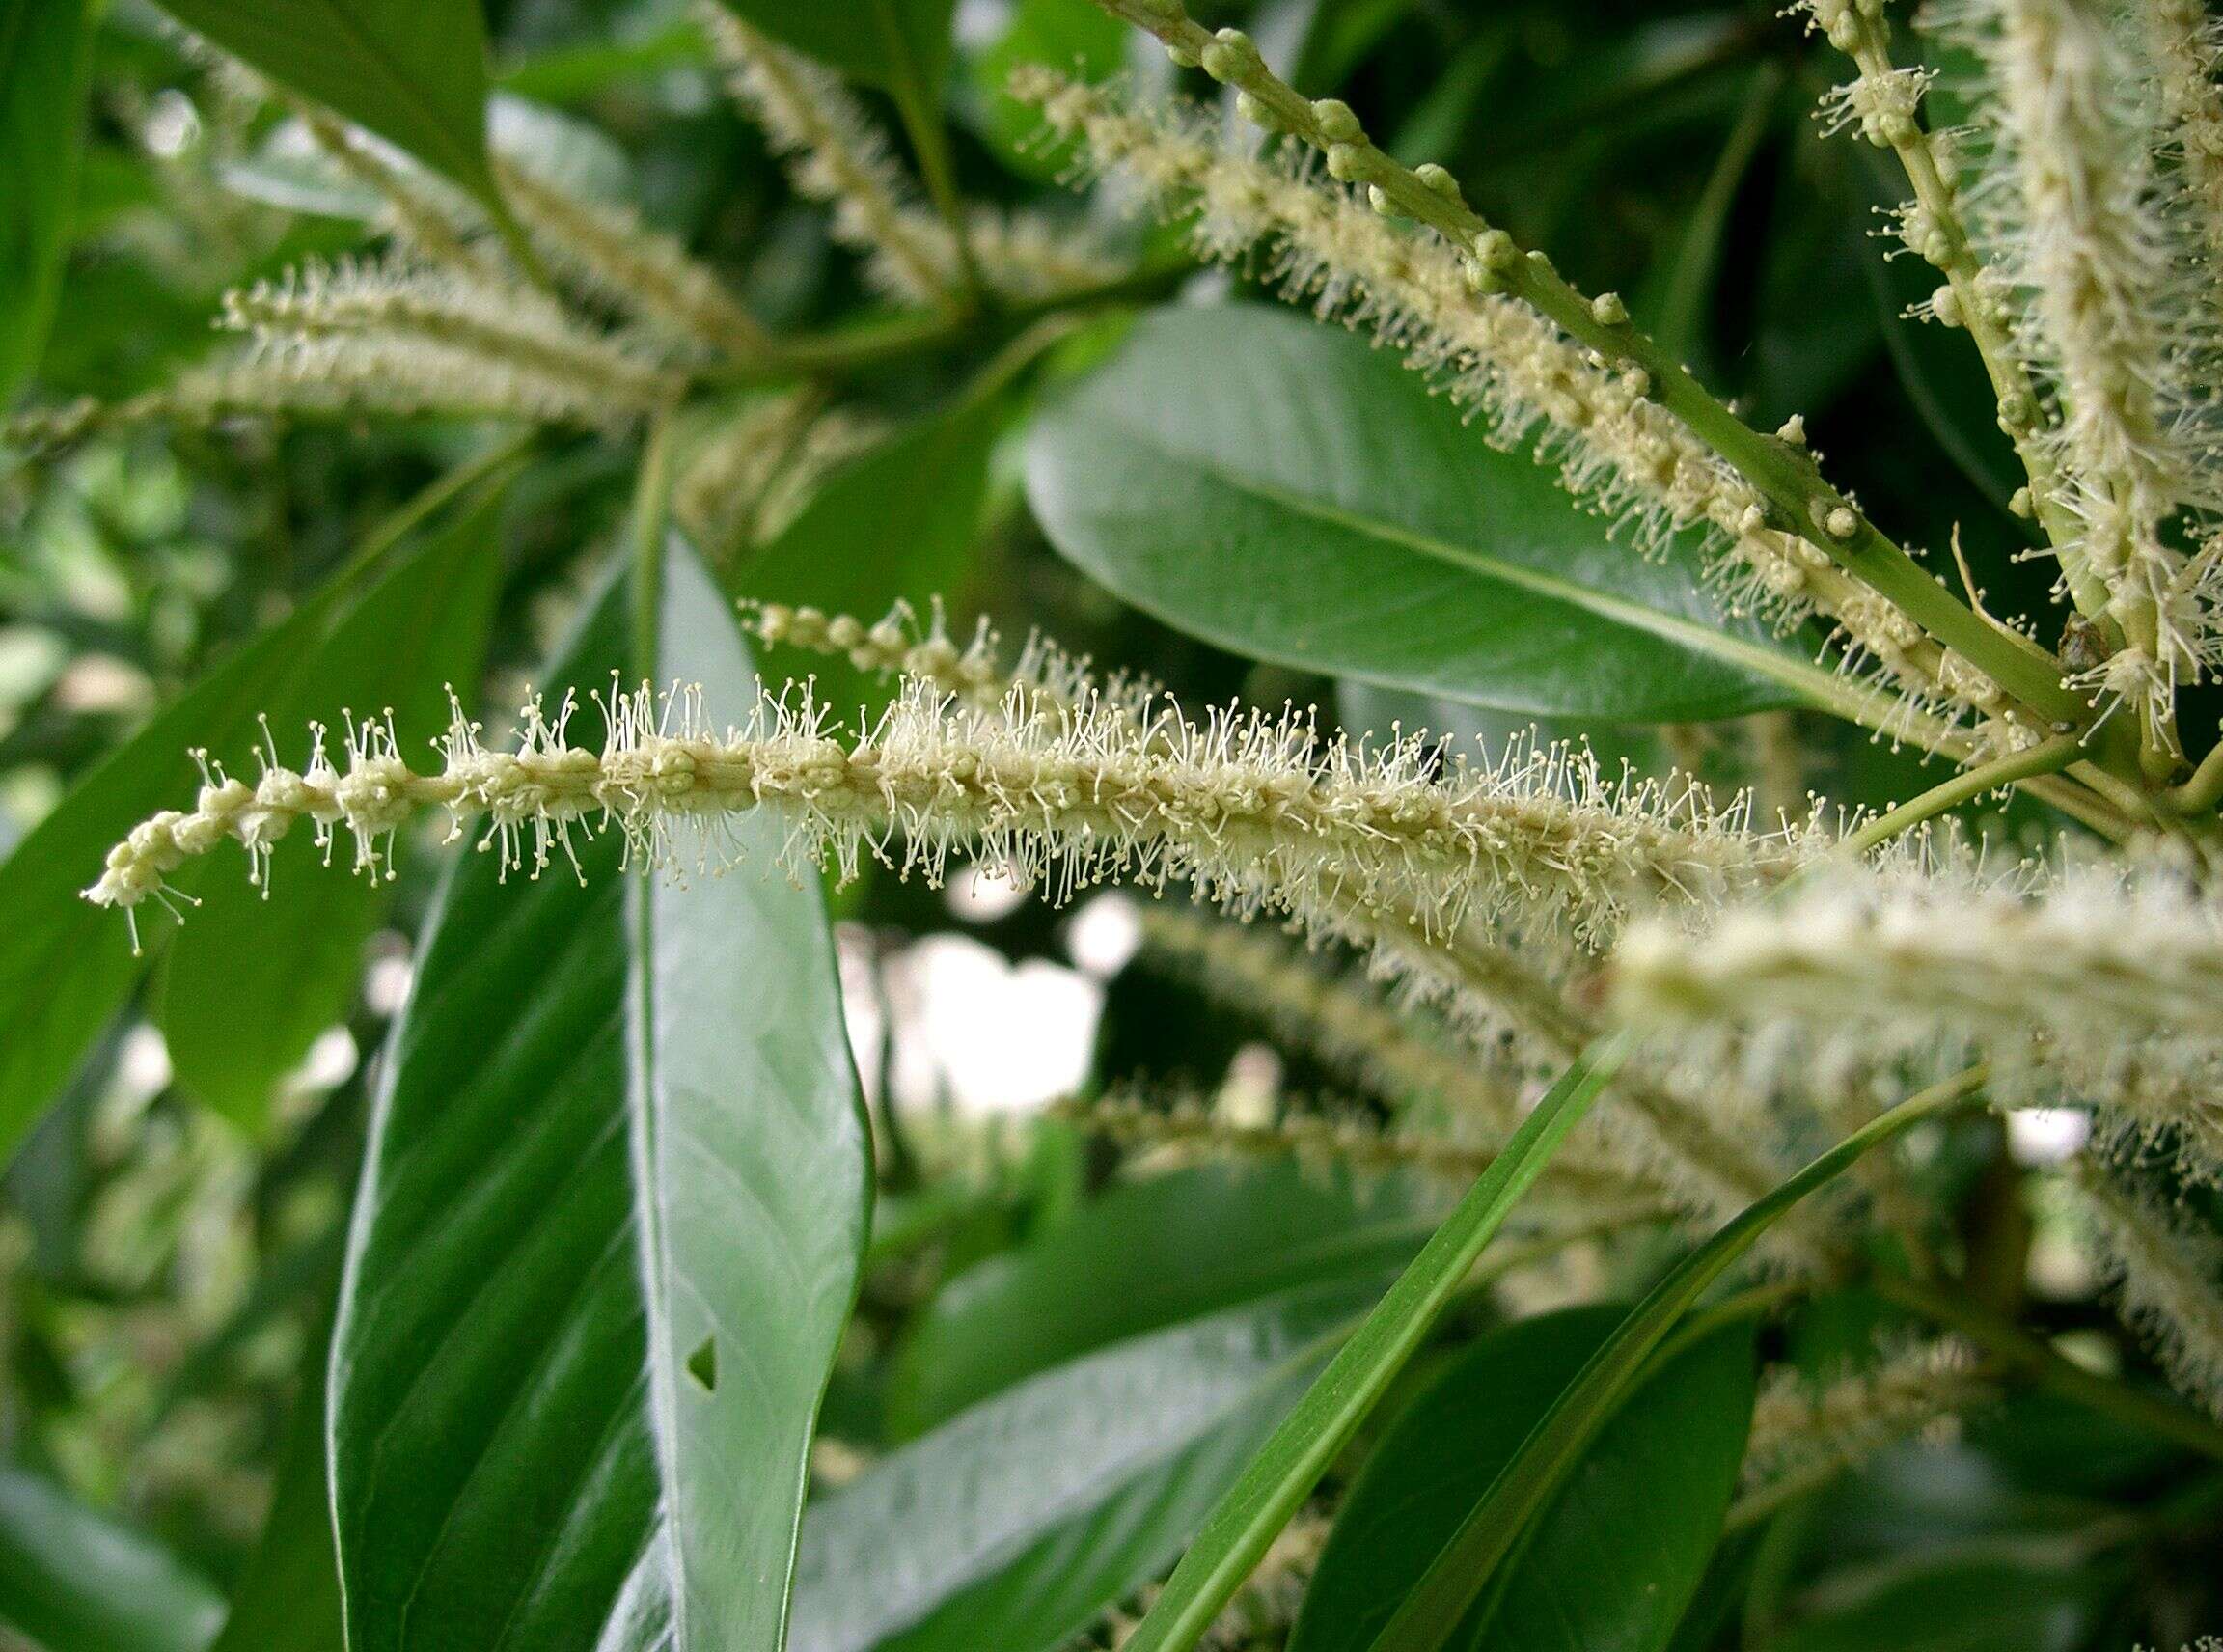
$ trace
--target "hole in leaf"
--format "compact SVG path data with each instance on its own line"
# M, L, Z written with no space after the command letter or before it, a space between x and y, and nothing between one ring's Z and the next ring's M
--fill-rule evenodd
M717 1385L717 1354L715 1336L707 1338L688 1356L685 1363L687 1371L700 1385L705 1392L714 1392Z

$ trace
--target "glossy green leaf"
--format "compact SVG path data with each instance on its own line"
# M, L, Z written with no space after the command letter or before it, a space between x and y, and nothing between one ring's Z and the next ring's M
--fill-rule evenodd
M1222 1498L1133 1636L1124 1644L1127 1652L1164 1652L1194 1645L1411 1358L1487 1246L1564 1138L1590 1107L1626 1056L1626 1043L1618 1039L1603 1042L1571 1067L1542 1098L1452 1213Z
M1229 306L1162 309L1141 320L1109 363L1068 392L1037 421L1026 466L1030 502L1056 547L1120 596L1172 625L1242 654L1524 713L1646 722L1721 717L1808 699L1817 670L1748 621L1730 620L1698 583L1688 554L1651 562L1617 542L1524 454L1500 453L1387 352L1282 310Z
M775 40L850 76L892 88L905 82L932 91L937 88L948 61L953 0L851 0L850 4L829 5L823 0L724 0L729 10Z
M1671 1333L1710 1288L1764 1233L1806 1197L1848 1170L1865 1153L1930 1116L1964 1102L1977 1087L1964 1076L1911 1097L1839 1143L1743 1211L1685 1258L1630 1312L1559 1396L1433 1559L1424 1575L1371 1644L1376 1652L1423 1652L1453 1643L1462 1623L1537 1515L1559 1491Z
M1694 1345L1650 1377L1600 1434L1567 1489L1541 1515L1506 1585L1456 1638L1463 1648L1534 1652L1657 1652L1667 1644L1706 1568L1741 1468L1754 1392L1752 1335L1747 1327L1730 1327ZM1609 1304L1520 1321L1487 1335L1454 1360L1387 1429L1343 1502L1289 1642L1289 1652L1360 1652L1553 1401L1624 1315Z
M272 79L374 131L494 206L500 200L487 159L484 105L487 89L486 40L479 0L160 0L174 16Z
M1363 1278L1381 1286L1418 1251L1442 1215L1441 1205L1422 1191L1388 1182L1362 1189L1290 1159L1194 1166L1118 1186L1030 1245L983 1261L949 1283L922 1316L900 1359L892 1400L892 1423L904 1435L930 1427L1012 1383L1103 1346L1277 1291L1337 1278Z
M84 1505L48 1481L14 1468L0 1469L0 1623L53 1652L202 1652L224 1620L224 1602L209 1584L148 1536Z
M768 813L730 822L744 868L681 884L621 872L616 833L579 848L582 874L502 881L496 856L466 855L448 884L385 1062L335 1335L331 1424L334 1498L352 1652L660 1647L675 1652L771 1652L780 1645L811 1427L854 1290L868 1220L869 1151L839 1014L830 937L818 895L772 868L786 827ZM629 652L634 615L618 586L546 683L598 689L611 673L702 684L712 721L744 720L759 692L727 607L690 550L675 546L651 623L652 660ZM577 716L571 737L597 743L593 716Z
M5 1159L128 997L147 961L132 950L129 925L114 912L90 906L78 894L97 877L106 850L150 813L189 801L200 779L190 752L203 747L237 772L252 773L261 732L256 718L314 673L323 643L395 545L453 500L508 464L511 454L500 450L460 468L426 490L370 535L350 564L300 609L216 666L91 771L0 866L0 907L12 921L0 926L0 1018L10 1032L0 1043L0 1159ZM152 946L169 936L169 919L150 907L140 920L143 938ZM188 894L208 868L188 865L172 881ZM235 861L218 875L239 875Z
M251 1131L265 1124L276 1081L301 1060L319 1032L343 1018L360 978L363 947L386 904L383 885L353 872L343 852L333 866L305 830L280 843L272 865L273 899L248 882L243 859L233 857L200 881L200 904L173 940L164 966L159 1020L179 1080L197 1096ZM270 728L289 758L315 723L339 730L346 718L392 712L403 753L422 752L450 720L447 687L476 684L503 564L495 525L501 494L489 490L345 613L284 695L266 708Z
M55 308L83 146L82 125L91 51L88 0L0 0L0 151L14 157L0 201L0 403L4 403L37 364Z
M1104 1608L1163 1567L1196 1526L1338 1339L1372 1303L1379 1284L1342 1281L1292 1289L1135 1337L1029 1378L902 1449L809 1512L799 1568L791 1652L1044 1652L1064 1644Z
M238 738L288 679L298 649L313 645L329 611L314 604L250 644L200 680L84 779L0 866L0 908L12 917L0 929L0 1016L10 1032L0 1043L0 1156L11 1152L124 1001L144 966L119 915L89 906L78 894L97 877L105 851L151 812L190 798L199 780L187 749ZM151 941L168 920L156 913L146 922Z
M2120 1573L2111 1566L2049 1564L2004 1556L1947 1554L1905 1556L1860 1577L1825 1581L1809 1611L1766 1642L1770 1652L1868 1652L1886 1646L1897 1652L2069 1652L2088 1644L2108 1595L2120 1584Z

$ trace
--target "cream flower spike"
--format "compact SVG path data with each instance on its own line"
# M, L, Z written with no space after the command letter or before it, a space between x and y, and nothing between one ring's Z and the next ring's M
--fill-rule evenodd
M1309 1165L1371 1171L1411 1171L1465 1186L1486 1170L1499 1144L1381 1123L1359 1115L1341 1117L1295 1112L1268 1123L1244 1123L1221 1117L1204 1098L1183 1098L1162 1106L1130 1092L1100 1097L1068 1099L1057 1105L1053 1114L1125 1145L1175 1158L1224 1159L1290 1155ZM1539 1186L1545 1208L1523 1212L1529 1222L1563 1216L1572 1208L1592 1220L1634 1225L1668 1222L1680 1214L1678 1208L1578 1142L1561 1150L1545 1169Z
M910 181L839 77L765 37L721 5L702 3L697 8L736 100L753 113L787 164L797 191L833 208L835 237L866 256L869 278L891 298L923 304L945 301L964 281L963 258L948 225L919 203ZM964 213L968 247L980 277L1003 298L1022 301L1042 299L1112 281L1127 267L1085 230L1054 223L1035 214L974 206Z
M554 373L417 335L375 331L316 338L290 335L182 372L162 387L109 404L86 398L59 408L31 410L0 422L0 441L34 448L64 447L97 431L158 423L204 428L236 418L325 417L366 412L406 416L424 413L497 418L611 431L621 430L654 411L655 402L630 400L573 373Z
M2127 877L2087 868L2050 876L2030 889L2025 880L1852 872L1812 875L1775 901L1713 914L1694 928L1656 919L1632 924L1608 958L1611 1005L1624 1021L1681 1032L1715 1058L1742 1037L1788 1073L1854 1059L1881 1062L1971 1048L1993 1061L1993 1092L2015 1102L2101 1104L2105 1125L2127 1134L2171 1125L2193 1159L2223 1163L2223 1033L2214 1012L2223 996L2223 908L2165 874Z
M1029 717L1061 714L1084 699L1140 727L1171 707L1157 680L1126 671L1098 676L1089 658L1071 654L1039 632L1031 632L1009 667L1002 665L1002 641L984 620L975 625L969 640L960 646L950 634L946 612L937 598L924 620L904 601L870 625L852 616L768 602L747 602L740 605L743 629L762 643L845 659L857 670L878 675L896 675L932 685L946 695L977 708L1001 710L1023 704Z
M517 751L488 752L460 714L439 747L447 760L436 773L407 769L381 724L356 727L342 769L317 753L298 774L269 761L256 785L213 772L191 811L155 815L116 847L88 899L127 908L156 894L167 872L230 838L255 850L307 820L324 840L346 829L366 867L414 808L441 807L458 821L482 816L506 866L538 872L578 835L616 825L640 859L659 867L726 864L720 819L762 807L781 811L793 824L785 864L830 864L853 875L864 854L935 880L961 847L1062 900L1084 885L1118 876L1156 889L1180 880L1239 912L1270 908L1329 927L1348 913L1393 912L1444 934L1469 920L1516 917L1603 936L1640 906L1768 885L1812 858L1813 844L1749 836L1692 793L1606 785L1594 764L1560 749L1434 778L1434 750L1414 740L1382 752L1319 741L1309 715L1220 709L1194 721L1169 705L1139 727L1128 709L1086 691L1053 715L1022 686L995 707L966 706L930 682L911 680L867 735L848 745L830 736L810 696L760 709L747 725L713 733L692 690L598 696L608 732L598 749L570 743L573 704L528 706Z
M2053 500L2078 535L2072 547L2106 591L2108 619L2120 627L2124 647L2084 680L2138 712L2149 747L2175 753L2174 689L2199 675L2204 620L2169 526L2183 509L2223 507L2213 439L2199 414L2209 399L2192 374L2214 352L2211 290L2177 257L2166 188L2154 162L2161 132L2141 62L2104 19L2073 0L1962 0L1946 9L1951 34L1974 49L1983 65L1978 119L1993 137L1967 203L1970 232L2011 299L2014 344L2046 406L2002 410L2017 435L2033 428L2054 464Z
M505 196L537 250L569 284L616 315L631 319L669 344L752 361L767 355L773 347L767 333L712 270L690 255L677 240L646 226L632 209L581 199L518 164L499 159L495 170Z
M721 5L701 4L697 10L736 100L752 112L787 163L797 192L832 207L835 237L867 256L868 275L888 296L918 303L945 300L959 283L960 260L947 227L918 205L908 179L838 78L810 61L775 43Z
M1971 1350L1956 1340L1909 1342L1883 1352L1869 1363L1819 1380L1790 1367L1777 1367L1764 1386L1754 1408L1743 1473L1743 1489L1729 1517L1732 1528L1742 1528L1892 1446L1931 1432L1997 1396L1997 1383L1979 1369Z
M1371 329L1459 401L1481 411L1494 442L1512 450L1532 447L1571 492L1610 519L1641 553L1659 554L1677 530L1696 530L1711 553L1710 572L1733 612L1756 612L1786 627L1819 612L1841 627L1848 672L1873 661L1883 730L1941 750L1955 740L1938 717L1986 716L2006 704L1996 687L1927 640L1915 625L1798 535L1783 532L1755 490L1721 462L1678 418L1649 399L1641 374L1614 373L1530 306L1494 290L1502 262L1519 257L1510 239L1496 232L1468 253L1432 234L1406 234L1342 186L1323 182L1305 151L1265 160L1227 152L1216 124L1199 110L1130 107L1116 93L1028 65L1013 75L1012 94L1040 107L1052 131L1081 140L1095 170L1136 183L1167 215L1192 217L1191 239L1201 254L1228 263L1263 254L1263 274L1321 317Z
M2143 1336L2180 1390L2223 1419L2223 1244L2201 1220L2178 1217L2147 1194L2127 1188L2094 1164L2080 1163L2076 1175L2108 1280L2124 1321Z
M583 328L555 304L527 289L474 280L448 270L346 262L297 266L277 280L228 292L223 301L224 325L253 336L265 355L314 351L342 356L356 339L370 339L391 351L417 342L456 355L482 357L489 367L571 385L584 397L602 396L618 405L646 409L675 398L681 383L675 376L613 341Z

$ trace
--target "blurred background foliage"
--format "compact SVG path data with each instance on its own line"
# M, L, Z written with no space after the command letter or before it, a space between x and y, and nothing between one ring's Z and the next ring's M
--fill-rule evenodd
M1198 10L1244 25L1308 94L1344 96L1401 160L1446 164L1481 208L1592 291L1609 289L1764 427L1798 411L1835 476L1909 544L1962 543L1994 612L2043 614L2046 570L2016 560L2027 538L2004 507L2013 461L1960 336L1893 321L1927 287L1868 232L1894 190L1864 145L1825 141L1809 112L1835 69L1772 6L1659 0L1274 0ZM253 1567L294 1418L311 1409L378 1044L398 1004L440 856L419 852L328 973L280 1071L192 1084L173 1053L164 959L14 1156L0 1196L0 1528L66 1541L69 1520L107 1523L141 1600L177 1603L159 1635L42 1613L35 1567L0 1568L0 1612L53 1648L203 1643ZM1095 1263L1139 1241L1145 1219L1092 1200L1109 1150L1029 1114L1056 1093L1153 1074L1221 1094L1327 1089L1330 1077L1251 1024L1127 961L1134 916L1115 895L1060 913L961 877L947 895L881 875L837 895L852 1025L882 1131L882 1196L866 1289L827 1406L818 1464L827 1482L1021 1372L1020 1355L968 1374L1019 1310L985 1325L968 1304L1058 1263L1047 1241L1093 1220ZM346 419L115 430L55 454L13 454L0 483L0 849L32 828L108 754L247 640L301 611L364 540L440 477L508 434L453 420ZM2027 1395L1990 1413L1950 1450L1893 1452L1836 1493L1726 1548L1678 1645L2075 1648L2177 1641L2218 1617L2211 1528L2168 1515L2186 1481L2168 1452ZM1017 453L1037 396L1101 354L1116 315L1010 372L974 337L851 373L837 389L856 443L774 526L735 540L721 568L734 592L874 613L908 595L1155 675L1190 701L1337 702L1338 683L1221 653L1121 606L1051 552L1024 506ZM317 163L287 109L141 0L112 0L92 31L82 165L50 332L17 402L128 398L207 352L218 295L301 260L371 245L377 204ZM838 330L878 303L726 97L690 14L673 0L488 0L498 141L562 155L568 175L684 239L781 332ZM474 526L477 555L499 558L479 702L514 703L625 518L637 456L626 443L543 431ZM1168 68L1079 0L962 0L946 91L957 170L970 196L1083 211L1001 81L1024 58L1168 80ZM1647 770L1674 761L1793 807L1810 786L1846 805L1885 802L1921 784L1912 760L1818 717L1773 713L1701 727L1565 729ZM1964 1178L1970 1244L2008 1259L2002 1298L2118 1360L2070 1240L1984 1180L1999 1143L1990 1122L1955 1138L1936 1173ZM1378 728L1393 714L1496 739L1506 720L1345 687L1350 721ZM1217 1306L1204 1288L1123 1325L1077 1326L1037 1366ZM1242 279L1183 269L1166 234L1144 222L1117 232L1156 247L1162 295ZM1272 1193L1194 1187L1218 1244ZM336 1626L306 1607L287 1646L338 1645ZM1818 1313L1796 1329L1819 1347L1866 1334Z

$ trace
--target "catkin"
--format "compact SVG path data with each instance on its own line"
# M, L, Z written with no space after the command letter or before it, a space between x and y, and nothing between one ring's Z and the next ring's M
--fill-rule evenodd
M2077 1176L2102 1262L2125 1322L2144 1338L2180 1390L2223 1419L2223 1243L2206 1226L2175 1215L2149 1195L2128 1188L2096 1166L2085 1162Z
M1405 234L1343 188L1318 182L1310 158L1257 159L1226 152L1206 117L1179 108L1131 108L1112 93L1029 65L1013 76L1013 94L1039 106L1052 130L1082 141L1096 170L1137 182L1164 210L1193 218L1192 240L1201 253L1225 262L1259 256L1265 276L1320 316L1369 327L1457 399L1485 414L1493 440L1509 448L1532 446L1573 494L1614 521L1643 551L1661 551L1678 531L1694 530L1711 551L1711 565L1733 612L1756 611L1788 627L1812 612L1827 615L1842 628L1848 671L1872 661L1888 678L1892 728L1933 745L1951 742L1936 716L2005 709L1997 687L1941 649L1893 606L1838 567L1823 550L1775 523L1757 491L1649 395L1641 372L1611 371L1524 302L1473 288L1474 273L1512 246L1464 254L1437 236Z
M300 773L271 764L256 785L211 773L193 810L155 816L118 846L89 898L130 907L158 892L165 872L233 838L258 855L299 821L352 834L359 867L376 866L382 842L420 806L487 818L506 864L540 871L574 834L614 822L650 865L720 860L719 819L766 805L794 820L793 856L855 872L864 853L935 879L961 846L1057 898L1114 875L1156 888L1180 880L1236 911L1277 910L1330 928L1346 913L1413 913L1439 934L1494 915L1545 922L1581 935L1610 928L1632 906L1750 886L1784 875L1808 852L1797 840L1753 838L1721 822L1691 793L1606 785L1594 765L1558 751L1432 779L1429 752L1415 743L1377 752L1318 740L1308 716L1223 710L1193 722L1169 707L1140 729L1126 709L1086 695L1054 718L1021 695L994 710L957 704L927 684L908 684L867 736L849 744L827 735L816 707L764 706L745 726L713 735L693 692L614 694L602 702L608 733L598 749L569 743L570 701L551 715L529 706L519 751L488 752L460 716L443 742L438 773L412 772L382 724L355 725L341 767L318 742Z
M2126 876L2087 867L2056 874L1995 878L1852 869L1810 877L1780 900L1710 914L1698 926L1644 921L1623 935L1609 962L1612 1005L1625 1021L1685 1032L1704 1060L1724 1060L1737 1041L1778 1073L1828 1072L1844 1061L1990 1060L1993 1093L2019 1102L2100 1104L2111 1125L2134 1132L2167 1125L2196 1156L2214 1156L2223 1054L2213 1009L2223 992L2223 910L2169 875Z

